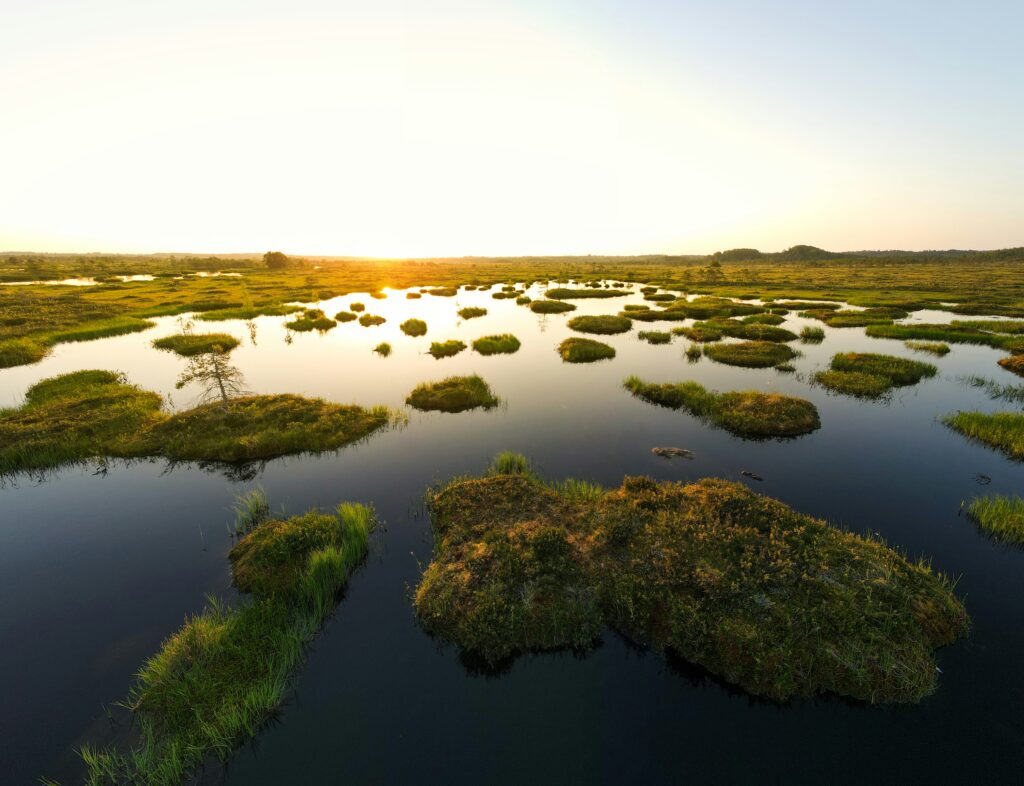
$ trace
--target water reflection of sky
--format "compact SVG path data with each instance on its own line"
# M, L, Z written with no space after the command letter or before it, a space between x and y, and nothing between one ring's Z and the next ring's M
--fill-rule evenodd
M686 339L655 347L635 338L639 329L667 329L681 323L636 324L632 333L598 338L617 348L615 360L585 365L563 364L555 352L573 315L614 313L642 296L576 301L576 313L544 316L485 292L461 292L456 298L350 295L316 304L330 316L357 299L389 321L378 328L345 322L325 333L289 333L280 317L257 318L255 345L244 322L196 323L196 331L227 331L243 341L231 355L254 392L287 392L399 408L416 383L455 374L480 373L506 404L494 411L454 414L410 412L409 424L332 455L285 458L268 464L259 479L275 504L295 511L348 499L375 503L384 520L371 557L312 653L282 723L261 736L258 752L244 751L230 770L232 783L468 781L618 781L632 773L643 782L673 782L698 772L702 779L820 780L814 774L848 772L851 780L933 776L948 781L983 759L997 777L1024 743L1016 717L1024 682L1012 664L1024 645L1021 554L992 544L957 514L961 500L976 493L1020 491L1022 467L947 430L936 417L959 408L1001 409L957 377L971 373L1013 383L991 348L957 345L942 359L910 352L899 341L866 338L862 328L829 329L821 345L801 345L794 375L685 360ZM916 708L877 711L821 699L781 708L760 705L628 648L613 635L583 661L566 655L524 657L501 679L467 675L454 652L427 639L413 621L407 595L432 547L420 501L427 485L459 473L478 471L502 448L525 452L550 476L578 476L613 485L626 473L687 480L710 475L740 480L744 468L766 478L753 486L800 509L861 531L877 531L913 557L924 555L959 580L976 625L969 641L942 652L940 692ZM235 493L251 485L194 467L141 462L93 476L92 468L63 470L39 484L26 479L0 490L0 654L4 666L0 732L16 755L12 783L73 769L72 743L105 729L101 705L122 697L138 664L211 592L228 593L226 512ZM694 379L712 388L772 390L810 398L821 412L822 429L793 441L746 442L686 415L641 403L620 387L630 373L658 382ZM161 318L149 332L57 347L42 363L0 371L0 405L13 407L40 378L84 368L118 368L140 386L172 396L177 408L189 407L197 391L173 389L185 360L150 348L151 339L176 331L175 318ZM834 396L808 382L835 352L847 350L884 352L936 363L941 374L879 403ZM431 340L472 339L501 331L517 334L523 346L515 355L484 357L469 351L438 361L425 353ZM649 453L655 445L688 447L696 459L667 461ZM427 336L407 338L398 325L411 315L428 322ZM455 312L466 305L488 308L488 316L464 321ZM948 321L946 312L915 313L912 320ZM784 326L795 331L812 322L790 314ZM393 344L388 359L371 351L382 340ZM983 489L973 478L980 472L993 480Z

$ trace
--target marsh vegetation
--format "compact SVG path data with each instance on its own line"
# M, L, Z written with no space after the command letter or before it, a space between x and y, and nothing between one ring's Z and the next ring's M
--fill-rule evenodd
M595 340L578 337L571 337L562 341L557 350L563 361L571 363L587 363L615 357L616 352L613 347Z
M436 382L421 383L409 395L406 400L406 404L423 411L441 411L451 413L457 413L477 408L490 409L498 405L500 401L493 393L484 379L477 375L469 376L452 376Z
M435 359L439 359L453 356L458 354L467 348L466 344L459 340L450 340L442 342L432 342L428 351Z
M505 354L509 354L517 352L521 345L520 340L513 335L508 333L485 336L477 339L472 342L473 349L478 353L484 355Z
M814 379L820 385L835 392L865 398L877 398L886 394L896 387L914 385L924 378L936 376L937 369L933 364L874 353L840 353L833 356L829 370L816 373Z
M570 329L580 332L606 335L623 333L632 329L632 321L627 317L608 315L585 315L569 319L567 325Z
M744 341L737 343L716 343L705 346L703 351L706 356L717 362L728 365L755 368L764 368L774 366L791 360L797 356L796 351L784 344L765 341Z

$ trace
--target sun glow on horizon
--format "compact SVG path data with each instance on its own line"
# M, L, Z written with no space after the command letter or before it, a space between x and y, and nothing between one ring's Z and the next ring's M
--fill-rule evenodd
M820 42L798 63L763 41L757 23L783 28L792 20L739 17L728 32L713 14L641 2L633 19L625 5L546 7L542 4L441 3L428 9L399 1L373 5L301 3L290 13L267 6L185 4L176 14L111 0L73 3L55 23L29 6L14 11L0 42L0 102L15 112L0 131L0 250L224 253L279 248L293 253L401 258L500 255L698 253L742 245L774 250L805 241L835 249L1020 246L1024 154L986 120L947 119L924 138L920 127L948 114L922 99L908 98L901 118L895 87L876 81L858 88L853 76L879 77L851 54L846 39ZM724 58L716 56L707 28L735 37ZM108 28L97 21L100 9L121 14ZM806 70L806 83L790 82L794 67ZM737 79L733 60L752 69Z

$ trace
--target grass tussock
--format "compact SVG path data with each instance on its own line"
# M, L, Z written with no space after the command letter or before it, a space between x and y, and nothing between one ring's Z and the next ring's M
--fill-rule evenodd
M511 334L498 334L481 337L472 342L472 348L481 355L509 354L517 352L521 348L521 343L518 338Z
M454 481L430 496L436 551L415 592L419 620L430 633L457 644L468 657L496 666L525 651L590 647L606 625L659 652L672 652L755 694L779 700L830 692L874 703L916 702L936 689L938 675L932 651L966 634L970 621L947 580L876 541L847 533L734 483L711 478L687 485L628 477L615 491L591 488L580 494L564 493L560 484L543 483L522 459L510 473Z
M373 351L377 354L382 357L387 357L391 354L392 350L390 343L386 342L381 342L375 347Z
M970 412L961 411L943 418L943 422L951 428L970 438L1002 452L1013 459L1024 460L1024 414L1007 412L992 413Z
M365 311L365 305L361 302L351 302L349 308L349 310L356 313Z
M163 457L168 459L232 463L268 459L290 454L333 450L365 437L392 422L395 417L383 406L370 409L289 395L251 396L204 405L172 415L163 411L161 396L129 384L122 375L105 371L82 371L47 379L30 388L23 407L0 411L0 474L47 469L96 457Z
M286 316L302 310L300 307L283 305L265 305L263 306L244 306L225 308L203 311L197 314L196 318L203 321L248 320L263 316Z
M532 312L540 314L562 313L576 310L577 307L573 304L558 300L538 300L530 303L530 308Z
M301 332L309 332L315 330L321 332L325 332L336 326L336 321L326 316L322 310L318 309L305 309L303 313L296 319L286 322L285 327L289 329Z
M932 364L891 356L872 353L841 353L833 356L830 370L817 373L814 378L817 383L832 391L863 398L879 398L895 387L912 385L924 378L936 376L937 368Z
M422 320L412 318L401 323L400 328L405 334L414 337L424 336L427 332L427 324Z
M436 359L451 357L458 354L466 349L467 345L463 342L459 340L450 340L442 342L432 342L428 352Z
M672 333L677 335L681 335L696 343L712 343L722 340L723 334L721 330L706 324L695 324L694 326L673 328Z
M568 320L567 326L571 329L579 332L606 335L617 334L627 332L632 329L632 321L627 317L608 315L582 315Z
M341 311L334 315L335 322L344 323L354 321L357 319L357 315L349 311Z
M481 317L487 315L487 309L478 307L466 307L461 309L457 312L460 317L466 320Z
M553 288L547 290L545 295L548 299L555 300L586 299L600 299L618 297L628 294L627 292L615 289L577 288Z
M987 497L981 497L971 500L966 509L969 517L977 523L982 530L998 539L1017 544L1024 544L1024 499L1016 495L1010 496L996 495Z
M820 427L819 415L813 403L796 397L752 391L742 391L722 393L711 391L693 381L665 384L647 383L634 375L625 380L624 387L637 397L650 403L674 409L684 409L696 416L739 436L759 438L768 437L793 437L812 432Z
M589 363L604 359L615 358L616 352L613 347L595 340L577 337L570 337L561 342L556 350L564 362L575 363Z
M764 341L745 341L738 343L724 343L705 346L704 354L713 360L720 363L737 366L755 368L764 368L774 366L791 360L797 356L797 352L784 344Z
M377 326L386 323L386 318L381 316L363 313L358 319L359 324L364 327Z
M1018 354L997 360L998 365L1004 369L1019 376L1024 376L1024 354Z
M943 356L947 354L951 351L949 345L943 342L936 342L912 340L908 340L903 343L907 348L915 351L928 353L937 356Z
M822 328L814 326L804 326L799 335L801 341L805 343L810 343L814 344L821 343L825 338L825 332Z
M971 327L940 324L914 324L912 325L871 325L866 328L866 334L872 337L905 340L911 339L983 345L1011 351L1022 347L1023 340L1018 337L994 333Z
M105 784L143 784L163 786L180 783L210 755L225 761L240 743L253 736L280 706L293 672L301 661L305 648L335 607L339 593L366 554L374 517L371 507L344 502L333 514L314 511L287 519L269 519L258 524L233 547L230 556L235 584L250 596L232 609L212 598L204 611L188 620L142 668L125 704L136 714L140 727L139 741L128 751L85 748L81 751L88 770L86 781L90 786Z
M645 341L650 344L667 344L671 342L672 338L672 333L664 331L639 331L636 336L641 340Z
M452 376L437 382L423 383L417 386L405 400L408 405L423 411L441 411L451 413L456 413L478 408L489 409L496 407L500 401L493 393L486 381L476 374L469 376Z
M188 357L200 354L215 352L222 353L229 352L240 344L239 340L228 334L220 333L197 334L191 333L182 333L153 340L152 344L156 348Z

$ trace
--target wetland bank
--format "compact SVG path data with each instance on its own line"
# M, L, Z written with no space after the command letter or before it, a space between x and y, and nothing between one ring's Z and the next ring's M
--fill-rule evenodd
M860 777L886 778L908 754L933 778L976 775L965 763L993 745L993 722L1011 729L1019 678L1006 666L1024 643L1019 549L1006 544L1019 516L1020 465L997 449L1007 438L958 431L949 418L1017 419L1021 407L1006 390L1020 381L1000 360L1013 357L1017 291L1008 283L1002 302L965 303L966 291L927 291L908 265L901 290L880 265L866 290L839 292L837 262L811 267L778 286L785 265L762 267L759 285L725 264L726 281L682 284L683 265L609 261L602 275L539 261L410 265L418 278L381 280L391 267L266 272L241 265L238 277L179 281L176 296L156 280L93 286L85 301L135 302L150 328L84 342L51 342L42 361L0 371L0 432L24 449L3 455L4 580L3 643L18 679L5 722L21 774L80 783L86 766L75 751L88 744L97 773L127 766L146 719L117 705L135 703L150 676L190 631L213 630L287 584L258 587L229 568L240 550L230 511L236 496L262 485L280 522L303 510L322 524L341 500L374 507L379 522L333 611L264 710L199 754L205 783L414 781L445 750L430 776L455 782L615 778L639 769L646 782L673 782L713 760L725 779L751 779L766 766L800 781L839 762ZM903 343L936 337L870 335L877 326L953 325L953 307L999 318L990 326L955 326L944 355ZM321 451L304 419L311 406L317 422L348 406L363 419L380 411L384 425ZM239 420L313 441L270 453L258 436L223 430L246 399L290 401L288 408ZM202 401L193 363L213 357L238 369L245 395ZM884 378L895 385L879 398L836 395L814 377L833 370ZM444 568L463 567L494 594L467 601L437 578ZM43 658L24 627L74 613L77 625L51 624L52 644ZM85 605L49 587L32 566L41 559L51 575L72 575ZM702 539L713 520L714 538L737 549L693 552L679 533ZM740 730L750 742L750 756L725 755L721 739ZM873 312L867 325L847 325L857 308L897 308L908 315ZM460 509L484 519L459 518L447 544L438 523ZM200 445L204 439L221 447L190 456L161 445ZM618 740L615 756L589 756L609 734ZM188 311L192 287L219 307ZM505 454L495 475L479 475L504 450L530 457L529 463ZM691 459L667 461L650 451L672 445ZM499 752L510 742L532 754L516 763ZM823 620L831 624L819 647L807 633ZM949 267L946 280L969 280L974 268ZM667 550L682 558L658 564L649 555ZM628 565L656 564L660 572L639 574ZM523 603L513 616L502 610L510 597ZM466 648L466 630L487 646ZM601 333L573 330L577 317ZM990 759L993 776L1010 774Z

